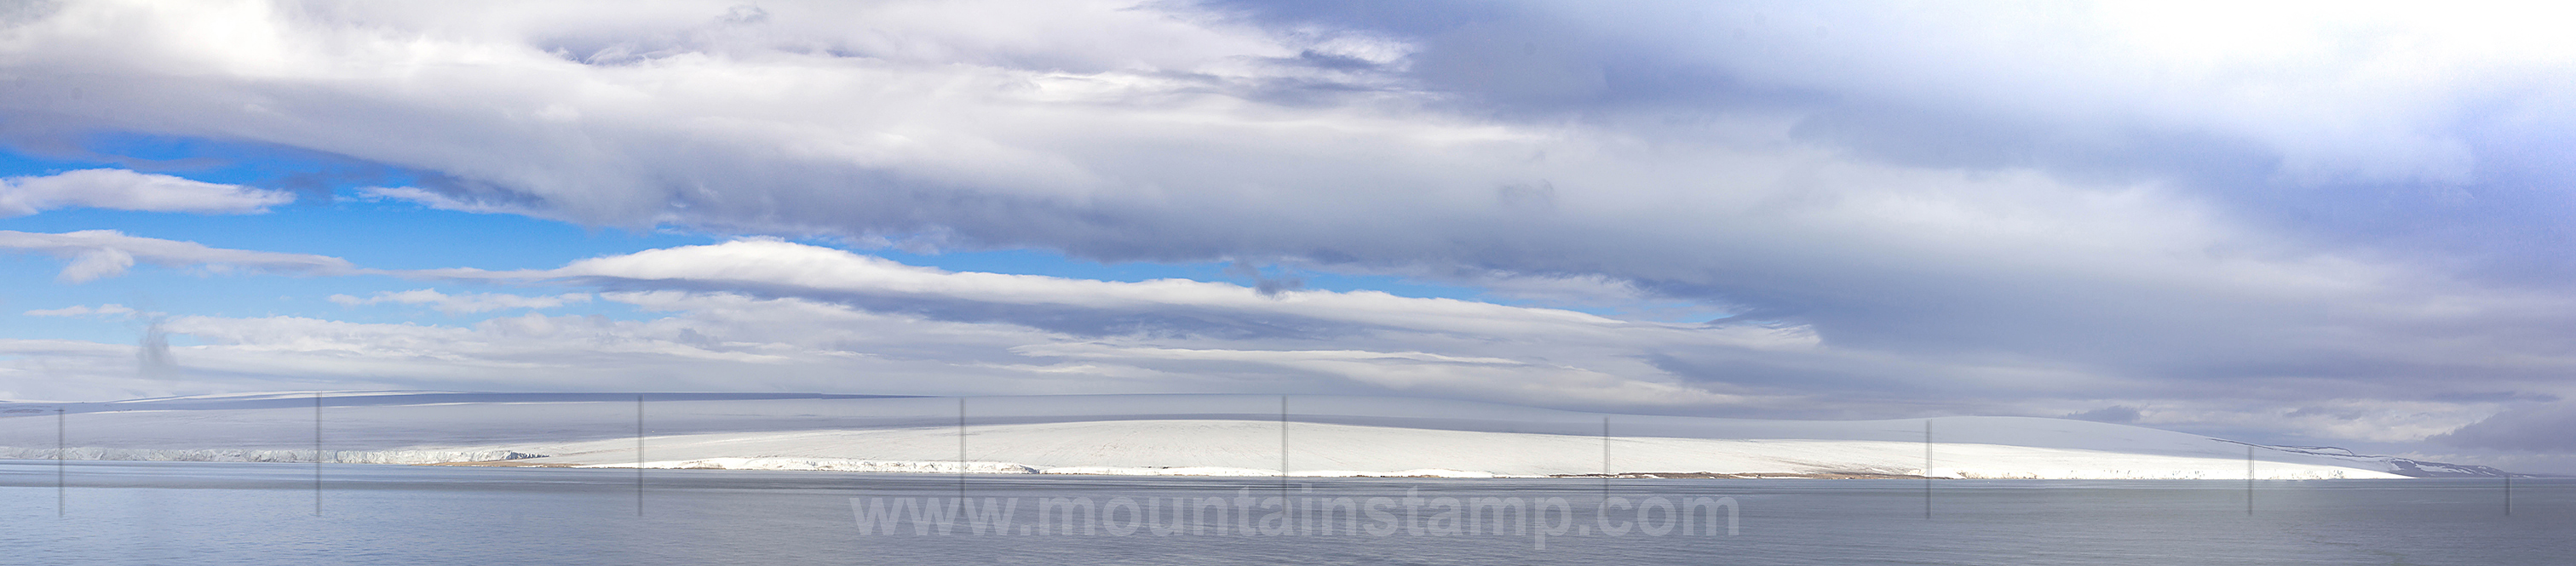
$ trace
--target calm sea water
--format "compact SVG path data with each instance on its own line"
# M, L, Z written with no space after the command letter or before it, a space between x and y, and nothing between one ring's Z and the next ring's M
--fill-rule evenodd
M396 564L411 566L518 564L947 564L959 563L1276 564L2568 564L2576 558L2576 481L2515 480L2510 505L2498 480L2386 480L2259 482L2250 497L2242 481L1934 481L1927 520L1923 482L1894 480L1618 480L1606 492L1630 504L1729 501L1738 513L1735 535L1644 531L1673 521L1671 513L1615 508L1603 523L1604 482L1596 480L1301 479L1284 488L1289 502L1378 501L1397 522L1353 523L1344 512L1326 535L1268 536L1198 523L1203 532L1155 536L1150 525L1128 532L1148 505L1167 515L1174 504L1278 497L1284 489L1276 479L986 476L943 476L814 472L646 471L639 508L636 471L333 465L323 467L317 516L313 466L288 464L100 462L0 461L0 564ZM861 531L852 501L947 506L963 489L971 502L1018 502L1007 519L1021 527L1037 521L1042 499L1088 500L1096 514L1094 534L970 534L962 521L947 535L915 535L912 526ZM1405 520L1401 503L1408 494L1420 500L1563 502L1491 535L1413 535L1402 523L1440 527L1427 505ZM1562 530L1541 549L1531 531ZM1587 530L1629 525L1620 537Z

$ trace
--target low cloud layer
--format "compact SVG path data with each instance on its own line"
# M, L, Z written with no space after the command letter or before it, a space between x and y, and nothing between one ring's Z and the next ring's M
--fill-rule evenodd
M922 361L965 363L982 371L1084 380L1085 374L1122 378L1130 388L1245 391L1267 388L1431 394L1514 401L1601 406L1720 406L1746 403L1745 395L1680 382L1630 358L1635 349L1694 348L1795 351L1813 349L1813 338L1801 329L1635 322L1563 310L1517 307L1449 299L1408 298L1370 291L1346 292L1284 290L1185 280L1117 282L929 269L828 248L757 239L582 260L553 270L508 272L449 270L416 273L447 278L583 285L609 290L609 300L641 306L711 300L744 301L787 312L821 308L882 321L941 328L989 328L1021 337L1013 342L970 345Z
M341 382L371 387L482 390L679 390L768 388L932 394L1042 392L1282 392L1436 396L1573 408L1791 418L1859 418L1967 413L2060 416L2321 442L2406 443L2453 431L2504 410L2554 398L2469 393L2438 400L2301 391L2291 382L2215 395L2184 383L2134 378L2058 362L1984 353L1939 356L1831 343L1814 326L1785 323L1668 323L1613 318L1571 311L1358 291L1281 290L1190 280L1123 282L939 270L828 248L766 238L585 259L545 270L356 270L451 284L577 288L575 293L450 292L430 289L330 297L340 305L422 304L456 316L505 309L545 309L596 299L639 316L519 314L451 324L353 322L308 316L176 316L159 327L199 345L166 347L162 358L179 360L141 388L126 383L139 358L130 347L29 357L17 367L97 377L11 395L133 397L180 393L184 387L255 390ZM29 312L34 317L107 312L101 307Z

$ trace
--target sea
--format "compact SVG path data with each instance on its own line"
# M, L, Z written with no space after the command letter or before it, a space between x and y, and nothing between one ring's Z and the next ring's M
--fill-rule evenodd
M2068 565L2375 564L2576 565L2576 480L2522 478L2298 481L2170 480L2149 481L1523 478L1519 479L1183 477L911 474L826 472L462 467L394 465L0 460L0 564L375 564L412 566L722 564L1503 564Z

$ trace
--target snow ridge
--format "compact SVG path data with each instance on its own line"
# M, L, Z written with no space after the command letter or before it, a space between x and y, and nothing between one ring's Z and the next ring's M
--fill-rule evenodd
M633 468L783 470L925 473L1352 477L1356 476L1527 477L1621 474L1750 477L1888 477L2103 479L2351 479L2502 474L2490 468L2361 455L2333 447L2259 445L2135 426L2051 418L1971 417L1861 421L1807 421L1601 414L1455 401L1377 397L1206 395L1137 395L917 398L840 395L665 394L640 404L634 394L346 393L316 398L289 394L159 399L85 405L0 404L0 446L0 459L53 459L52 441L66 433L81 444L58 455L66 459L241 462L322 462ZM324 434L330 450L312 451L317 434Z

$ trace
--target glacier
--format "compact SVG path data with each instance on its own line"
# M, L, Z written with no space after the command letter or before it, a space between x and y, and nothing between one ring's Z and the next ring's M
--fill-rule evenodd
M2268 446L2128 425L2033 417L1944 417L1900 420L1812 421L1603 414L1458 401L1384 397L1216 395L1092 395L953 398L788 394L681 394L394 392L283 392L70 404L0 403L0 459L39 459L341 463L925 473L1367 477L1918 477L1988 479L2348 479L2499 475L2498 469L2358 454L2326 447Z

